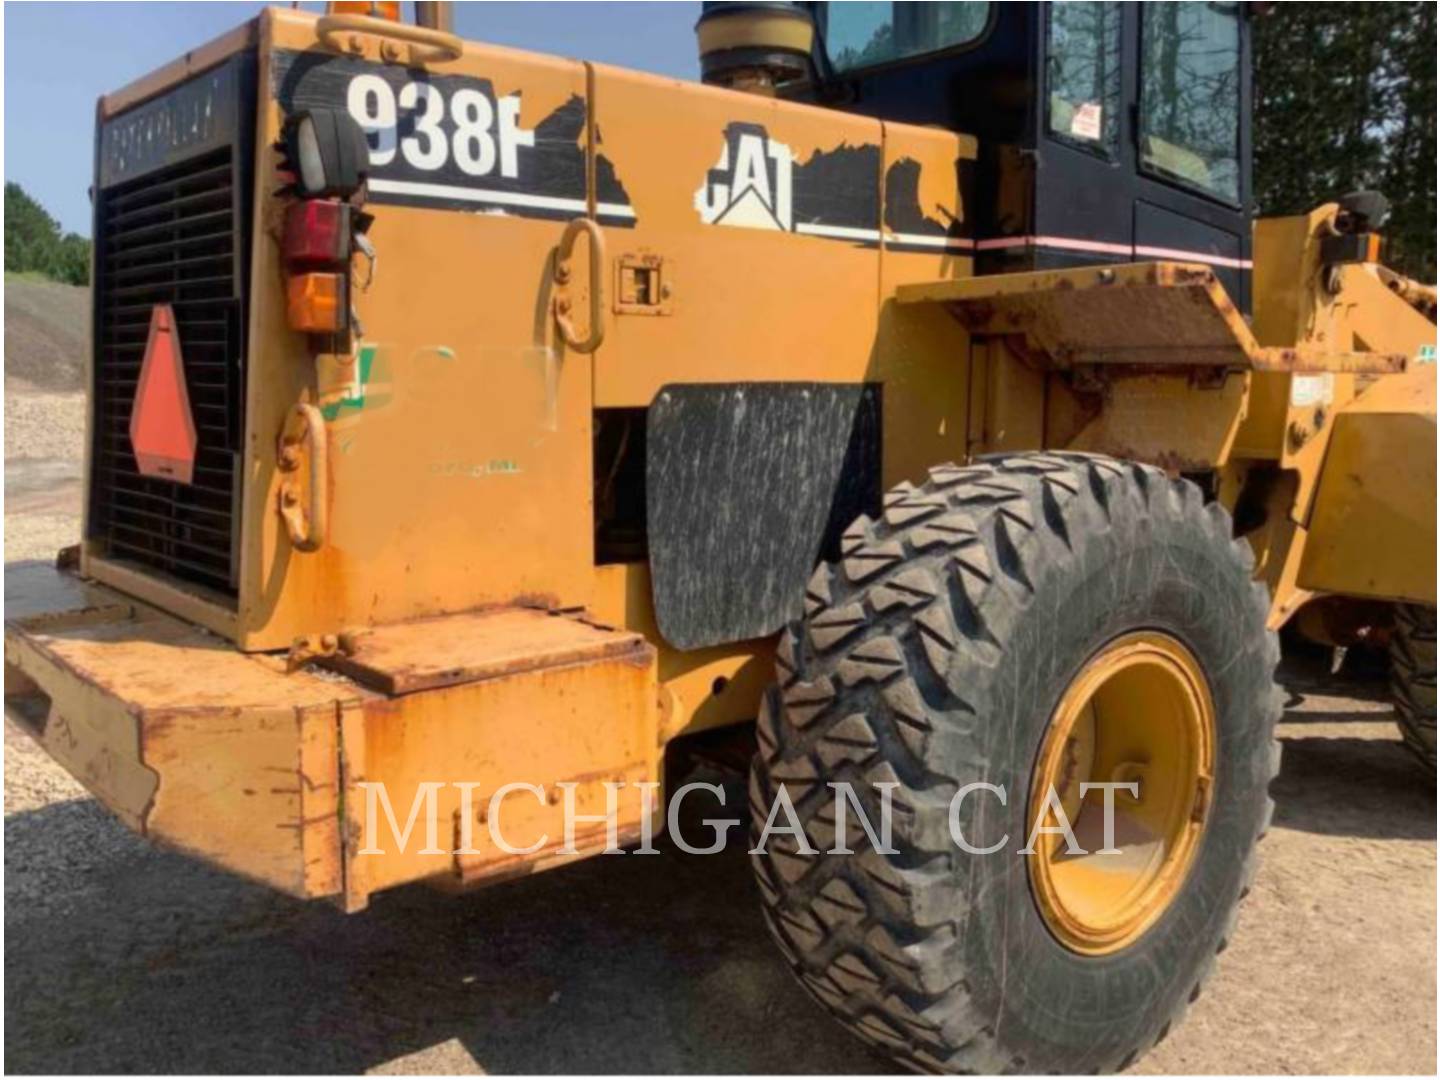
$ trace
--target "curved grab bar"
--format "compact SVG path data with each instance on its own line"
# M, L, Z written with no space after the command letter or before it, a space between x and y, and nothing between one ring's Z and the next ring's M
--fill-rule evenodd
M350 13L324 15L316 22L316 37L322 44L339 51L346 51L341 44L331 39L343 33L366 34L393 41L400 41L411 46L411 62L417 64L446 62L458 59L463 54L463 42L457 35L443 31L374 17Z
M324 545L328 530L328 483L327 440L324 418L319 409L311 404L301 403L294 406L287 419L280 441L280 469L288 471L299 466L291 450L303 442L309 446L309 504L308 513L300 509L300 495L291 479L282 480L279 491L279 512L285 524L292 547L301 552L314 552ZM291 422L298 419L302 426L301 434L292 438L289 432Z
M597 223L591 218L575 218L568 223L559 243L555 261L554 277L557 284L565 285L571 278L570 262L576 240L582 231L589 236L589 294L590 322L588 337L580 339L569 316L568 298L557 297L554 306L554 316L562 338L567 346L577 352L586 354L594 352L602 344L605 332L603 287L605 259L604 236Z

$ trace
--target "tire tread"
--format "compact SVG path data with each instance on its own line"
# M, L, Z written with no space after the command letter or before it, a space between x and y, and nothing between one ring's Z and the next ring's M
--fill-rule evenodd
M895 856L852 843L858 854L843 858L808 857L779 845L752 857L771 933L805 990L865 1040L920 1071L1024 1072L1025 1058L1006 1054L987 1018L974 1009L958 956L967 905L964 888L946 868L947 802L960 785L988 774L966 734L984 714L984 702L963 700L946 679L955 658L983 666L998 663L1009 628L1032 601L1046 561L1076 559L1089 530L1117 528L1128 500L1140 512L1183 520L1222 546L1236 573L1249 577L1254 563L1247 543L1231 538L1228 515L1204 503L1197 487L1151 467L1075 452L984 457L973 465L938 465L921 486L905 485L889 493L880 519L860 518L845 534L840 563L818 567L806 590L806 617L784 630L777 652L777 683L762 699L758 756L752 769L752 801L764 806L785 786L808 833L831 794L823 781L867 782L879 762L895 782ZM1279 768L1279 743L1272 737L1283 699L1272 680L1255 710L1273 748L1264 767L1272 779ZM1178 1023L1185 1001L1174 1015L1101 1068L1114 1069L1144 1053ZM848 745L856 714L865 722L865 756L825 755L826 746ZM1253 617L1263 626L1269 597L1258 583L1252 590ZM1278 641L1266 633L1270 674L1279 659ZM1273 805L1268 796L1253 839L1263 836ZM1214 961L1210 958L1188 996L1194 1001ZM935 763L957 760L966 767L945 775ZM1245 881L1253 879L1255 859L1252 842Z
M1436 770L1436 612L1434 608L1398 603L1395 609L1395 626L1390 638L1391 688L1398 726L1407 747L1433 774Z

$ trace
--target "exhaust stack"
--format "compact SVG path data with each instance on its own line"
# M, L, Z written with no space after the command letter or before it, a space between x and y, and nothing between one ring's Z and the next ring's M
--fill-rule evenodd
M705 2L696 30L704 83L771 96L779 84L808 76L815 26L810 11L800 3L774 2Z

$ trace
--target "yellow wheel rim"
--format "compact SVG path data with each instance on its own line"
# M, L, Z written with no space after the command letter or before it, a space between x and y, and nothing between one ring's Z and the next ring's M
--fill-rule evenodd
M1054 804L1059 803L1084 854L1072 854L1062 833L1038 835L1027 859L1032 890L1044 922L1063 945L1079 954L1102 955L1123 949L1153 925L1179 894L1197 854L1210 805L1215 753L1214 705L1201 668L1188 648L1168 634L1147 631L1128 634L1108 644L1086 664L1065 692L1047 729L1032 780L1027 827L1061 825ZM1081 783L1138 781L1138 799L1119 789L1113 792L1113 849L1104 854L1105 791L1091 788L1082 796Z

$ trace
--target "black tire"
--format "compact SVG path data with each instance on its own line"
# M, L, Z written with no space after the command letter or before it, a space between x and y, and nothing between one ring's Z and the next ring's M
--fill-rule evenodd
M1390 639L1391 689L1396 711L1396 720L1407 747L1434 773L1436 769L1436 609L1413 605L1396 605L1395 626Z
M1254 848L1270 819L1269 783L1279 768L1279 747L1272 736L1283 698L1273 680L1279 643L1264 627L1269 597L1251 578L1252 558L1221 507L1204 504L1199 488L1149 467L1081 454L1051 453L985 459L971 467L936 467L922 486L903 485L887 495L882 520L859 519L845 535L841 562L819 568L807 589L806 615L783 633L777 651L778 684L764 698L751 781L752 843L780 785L789 793L812 844L822 852L833 846L833 780L856 784L868 817L878 822L879 801L865 785L894 780L895 855L880 855L852 828L853 855L802 855L797 844L777 835L753 860L770 932L807 991L855 1031L914 1069L968 1072L1086 1072L1122 1068L1163 1037L1195 996L1229 936L1254 872ZM1120 634L1139 627L1165 630L1184 641L1202 664L1215 701L1218 744L1213 809L1185 887L1157 922L1134 943L1107 957L1085 957L1066 949L1049 933L1036 908L1016 849L1023 843L1031 771L1047 721L1069 679L1095 650ZM967 798L960 821L970 843L983 846L1012 835L1003 856L966 856L948 837L948 804L960 785L981 780L1006 786L1009 804Z

